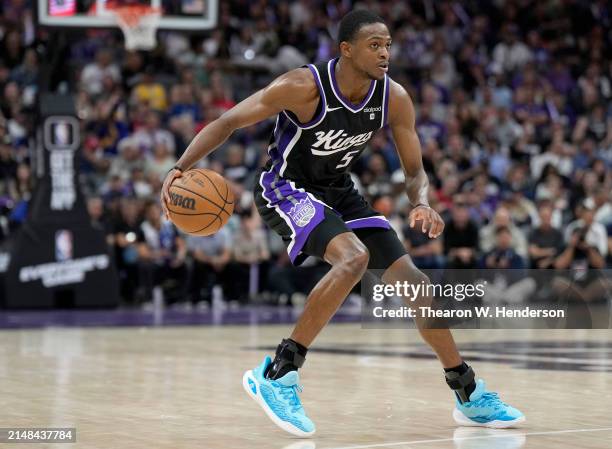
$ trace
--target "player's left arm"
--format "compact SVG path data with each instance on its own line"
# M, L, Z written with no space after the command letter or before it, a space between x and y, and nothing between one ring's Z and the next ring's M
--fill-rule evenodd
M429 181L423 167L421 148L415 126L415 112L411 98L404 88L396 82L389 80L390 85L389 108L389 122L395 143L405 174L407 195L413 208L409 215L409 224L413 229L418 221L422 221L421 229L423 233L428 233L430 238L436 238L441 234L444 228L444 222L438 213L429 206L428 197Z

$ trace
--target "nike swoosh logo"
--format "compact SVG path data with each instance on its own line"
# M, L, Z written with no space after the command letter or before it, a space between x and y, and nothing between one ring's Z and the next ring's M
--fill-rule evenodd
M342 107L337 107L333 108L327 107L327 111L332 111L340 109L342 109Z

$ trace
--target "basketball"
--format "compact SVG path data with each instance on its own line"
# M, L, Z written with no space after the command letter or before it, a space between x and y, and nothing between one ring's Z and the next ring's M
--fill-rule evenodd
M213 234L226 224L234 210L234 196L230 187L224 178L214 171L205 169L190 169L182 174L180 178L175 179L170 188L170 200L168 207L170 219L178 228L189 234L201 236L205 236Z

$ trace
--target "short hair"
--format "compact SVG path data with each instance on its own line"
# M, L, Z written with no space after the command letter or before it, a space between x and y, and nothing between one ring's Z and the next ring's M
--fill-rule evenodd
M375 23L382 23L386 25L383 19L378 15L367 10L358 9L360 10L354 10L346 14L340 21L338 35L338 44L344 41L350 42L353 41L357 33L358 33L362 26Z

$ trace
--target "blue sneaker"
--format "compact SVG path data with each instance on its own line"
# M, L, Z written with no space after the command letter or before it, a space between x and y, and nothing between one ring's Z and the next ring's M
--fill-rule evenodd
M307 437L315 434L315 425L306 415L297 393L302 391L299 382L299 376L297 371L292 371L275 380L265 379L264 374L271 361L270 357L266 357L261 365L244 373L243 380L243 386L245 390L263 409L271 420L282 429L296 436Z
M457 400L456 408L453 412L453 418L459 424L465 426L477 426L493 428L503 428L516 427L525 421L525 416L518 410L506 404L500 400L497 393L486 391L485 382L480 378L476 384L476 388L469 397L470 401L462 404Z

